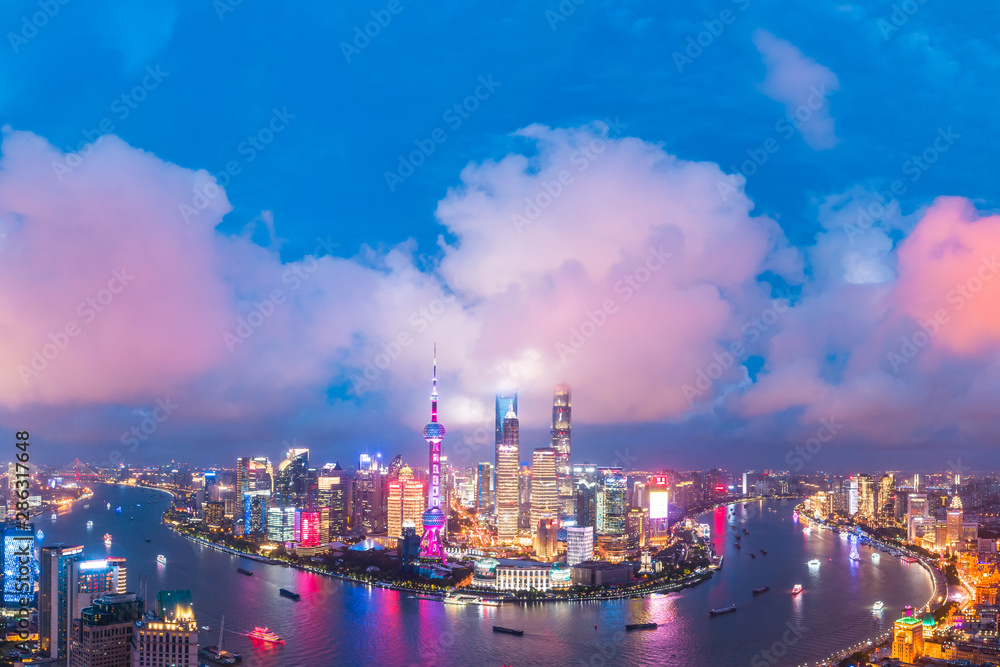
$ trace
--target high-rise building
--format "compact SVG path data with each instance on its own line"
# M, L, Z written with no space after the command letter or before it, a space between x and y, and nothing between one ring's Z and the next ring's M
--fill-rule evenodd
M82 560L83 546L47 546L40 549L39 612L39 651L53 658L66 658L68 654L69 640L71 625L69 615L71 589L70 584L70 563Z
M243 494L244 507L243 510L243 530L245 535L263 535L266 530L266 514L270 499L270 491L263 490L259 491L251 491Z
M383 477L388 479L388 470L384 477L381 471L381 454L372 455L362 454L355 476L353 489L354 497L353 501L354 525L364 533L379 533L386 529L386 517L383 511L383 506L387 507L386 496L383 491Z
M495 399L495 459L493 469L494 475L497 475L500 461L500 448L504 440L504 421L508 413L512 410L515 415L518 414L518 399L517 390L497 392ZM495 478L492 486L494 491L494 496L492 502L494 508L494 513L497 504L496 495L498 488L498 480Z
M877 489L875 481L872 476L866 474L862 474L857 477L858 510L858 514L861 519L870 523L874 523L876 519L876 513L878 504L877 499Z
M572 526L566 528L567 540L567 558L566 563L571 567L579 563L592 560L594 552L594 530L592 526Z
M196 667L198 663L198 649L199 631L193 609L191 594L189 590L172 590L157 593L157 605L155 618L144 618L134 623L131 651L131 666L136 667Z
M295 522L296 508L292 507L271 507L267 509L266 532L268 540L284 543L295 541Z
M322 512L318 510L306 510L296 509L294 522L294 540L300 547L309 548L314 548L319 546L325 541L322 536L321 524L322 520L321 516Z
M575 489L575 500L576 524L579 526L588 526L596 530L598 513L597 510L597 486L596 482L585 479L580 479L576 482Z
M533 539L535 553L538 559L545 560L553 560L558 552L557 546L558 544L557 535L559 527L557 518L550 516L545 516L540 518L538 524L535 528Z
M495 509L498 538L499 543L510 543L516 540L518 532L519 502L519 421L512 405L503 420L501 431L503 440L497 447L498 457L496 473L496 498ZM501 398L498 394L498 405Z
M947 545L949 550L954 553L960 549L963 543L963 533L964 515L962 502L959 495L956 494L952 499L950 506L947 511Z
M648 506L649 532L650 538L655 539L669 536L669 501L670 489L669 478L665 475L654 475L649 480L648 494L649 502Z
M204 507L204 520L207 525L214 528L221 527L225 519L225 502L207 501Z
M423 517L426 507L426 499L424 485L421 481L413 479L411 474L410 478L403 480L402 517L402 525L412 524L419 535L424 535Z
M493 490L493 466L488 462L480 462L477 467L476 494L476 507L478 512L482 514L492 514Z
M96 599L107 594L125 594L127 589L126 559L122 557L111 557L104 559L82 561L78 560L67 562L69 580L68 581L66 601L66 616L70 621L71 634L75 636L78 632L78 627L81 611Z
M11 524L7 524L3 529L3 606L10 608L29 608L35 606L35 592L36 574L34 566L35 558L35 533L33 524L27 524L23 529Z
M310 493L309 456L309 450L302 448L290 448L287 452L285 458L279 465L275 481L274 494L277 505L303 508L307 506Z
M917 538L923 534L924 528L924 524L928 522L929 516L929 508L926 494L916 493L909 493L907 500L907 541L911 542L915 542Z
M908 663L914 663L924 654L923 629L922 620L909 616L905 616L895 621L893 631L892 658Z
M399 472L397 479L388 483L388 500L387 504L388 522L388 537L399 538L403 536L402 528L408 521L423 534L423 516L425 509L424 484L414 478L412 469L405 464Z
M628 507L626 498L627 488L627 479L620 468L609 468L603 470L598 491L598 533L605 535L618 536L624 536L626 532Z
M559 518L559 504L557 468L557 451L551 447L534 449L533 456L531 483L530 508L530 522L532 535L537 533L540 520L544 518Z
M881 527L887 527L891 525L894 519L894 477L892 473L883 474L879 481L877 499L878 507L877 512L878 522Z
M443 544L447 542L448 526L448 520L451 503L451 487L452 481L449 469L447 455L442 454L440 458L441 474L441 507L445 520L440 530L440 538Z
M427 504L422 516L423 532L421 543L421 558L446 560L441 532L446 520L447 504L442 504L442 476L441 443L445 435L445 428L437 419L438 396L436 374L436 347L435 345L433 366L431 404L431 420L423 427L423 437L427 441L429 453Z
M859 505L858 501L859 497L858 480L856 476L851 476L847 481L846 487L847 505L847 511L852 517L858 514L859 509Z
M638 551L641 547L646 547L649 529L649 524L648 511L642 508L632 507L628 510L627 519L627 548L631 551Z
M571 472L571 392L566 384L558 384L554 392L552 419L550 435L550 446L556 453L556 470L558 481L558 498L560 514L564 517L570 517L574 515L573 498L573 482Z
M144 601L133 593L124 594L107 594L94 600L91 605L81 610L81 617L75 628L71 642L70 658L69 667L132 667L131 647L135 622L141 619L144 612Z
M402 520L403 480L397 479L388 481L388 499L387 514L388 524L387 535L391 538L400 538L403 536L402 531Z
M319 506L329 508L329 534L323 538L328 541L334 541L346 535L348 528L347 503L349 480L339 463L327 464L321 469L320 476L317 481Z
M273 469L268 457L242 457L237 460L236 504L241 518L245 507L244 494L266 491L270 494L274 489L274 480Z

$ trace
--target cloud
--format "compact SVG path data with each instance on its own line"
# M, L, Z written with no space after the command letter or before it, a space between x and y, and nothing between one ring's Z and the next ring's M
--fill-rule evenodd
M767 73L761 89L768 97L784 104L789 122L798 129L806 143L815 150L826 150L834 147L838 141L829 108L829 96L840 89L838 78L832 71L806 56L792 43L778 38L766 30L758 29L753 33L753 41L762 57Z

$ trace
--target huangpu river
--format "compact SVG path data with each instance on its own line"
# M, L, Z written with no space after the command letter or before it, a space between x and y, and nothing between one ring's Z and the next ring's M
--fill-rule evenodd
M191 589L198 624L211 628L201 633L202 645L218 644L221 617L225 616L224 648L242 653L245 667L305 667L340 665L484 667L640 665L715 666L796 665L814 661L890 628L904 605L924 605L934 589L930 578L919 564L907 564L885 552L874 562L871 548L853 545L846 535L814 530L806 533L793 517L793 501L779 500L732 505L703 515L698 521L709 525L716 551L725 556L723 568L704 584L679 592L639 599L604 602L510 604L499 607L457 606L410 598L409 594L358 585L277 565L264 564L198 545L170 531L159 520L170 499L158 492L98 485L87 509L80 502L52 522L45 514L34 521L45 533L42 544L84 544L86 557L126 556L129 590L135 590L144 575L150 600L161 589ZM268 626L287 641L284 645L265 644L244 635L256 626ZM624 632L625 623L658 622L657 630ZM525 630L523 637L492 633L492 625ZM710 618L708 611L736 603L737 612ZM280 587L302 594L299 602L279 596ZM770 591L755 597L751 590L769 585ZM236 573L238 566L254 571L253 577ZM795 583L804 586L801 595L790 594ZM882 612L871 611L876 600L885 603ZM102 542L105 532L113 535L110 548ZM735 534L740 534L742 549L735 549ZM157 563L159 553L166 557L166 565ZM853 548L861 558L850 559ZM820 566L806 564L816 558Z

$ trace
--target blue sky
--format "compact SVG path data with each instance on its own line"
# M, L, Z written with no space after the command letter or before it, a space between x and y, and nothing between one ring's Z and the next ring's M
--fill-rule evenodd
M8 2L0 15L8 38L0 50L0 100L4 125L39 136L64 153L75 151L105 121L127 145L187 170L219 174L232 162L240 169L223 188L232 210L220 212L219 237L249 237L288 265L314 253L318 239L329 239L325 253L382 268L395 247L406 243L413 268L430 277L442 275L445 252L437 238L457 249L470 239L436 214L450 192L464 193L463 169L520 154L529 160L546 150L533 138L513 133L525 127L576 128L602 120L682 161L716 163L724 173L746 173L745 194L755 216L767 216L801 258L801 268L744 283L792 284L792 291L823 292L830 253L816 249L839 205L828 198L885 190L894 180L905 179L898 212L875 224L894 245L907 238L927 207L940 195L967 198L981 214L996 209L998 19L985 3L959 9L941 2L764 3L751 0L683 3L679 7L650 2L435 3L299 2L280 7L255 2L52 2ZM746 465L758 458L754 449L792 423L801 441L800 406L790 405L763 415L712 409L596 424L580 442L593 460L607 452L607 432L628 433L656 465L702 465L709 459L671 449L678 440L699 439L707 448L732 449ZM343 344L322 359L334 379L310 387L311 408L286 410L277 421L291 431L323 441L330 458L350 459L365 442L389 450L413 432L402 423L386 434L333 428L327 418L315 416L326 404L343 418L382 405L394 395L354 401L343 391L352 372L337 367L357 349ZM794 66L817 67L837 82L818 112L831 120L832 130L816 143L804 132L783 133L777 126L796 101L762 52L761 39L797 49ZM152 403L152 392L89 406L90 443L118 434L132 409ZM207 430L226 442L219 455L228 458L240 445L230 423L205 418L178 427L177 438ZM435 150L401 182L387 183L386 173L397 171L400 157L432 142ZM836 375L852 343L840 340L822 351L825 378ZM926 170L913 168L912 158L932 146L942 132L956 137ZM269 125L276 112L287 120L269 143L250 152L245 141ZM932 448L948 424L897 440ZM527 431L544 441L544 405ZM755 155L767 157L751 174L741 164ZM769 467L781 467L783 440L772 453ZM878 438L869 434L851 444L860 452ZM53 443L73 448L73 437L53 437ZM458 116L453 106L465 103L476 108ZM356 42L367 23L374 37ZM232 293L254 292L233 280ZM270 433L260 447L278 445Z

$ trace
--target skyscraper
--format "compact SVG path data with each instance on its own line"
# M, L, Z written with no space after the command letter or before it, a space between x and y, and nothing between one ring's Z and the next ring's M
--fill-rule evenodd
M492 513L493 491L493 465L487 462L480 462L477 467L476 504L477 511L483 514Z
M431 421L424 426L423 435L428 444L429 455L427 508L422 517L424 532L421 541L421 557L439 559L445 563L446 559L440 533L446 521L447 506L442 511L441 484L442 480L441 459L441 443L445 434L445 427L437 421L437 407L438 399L436 373L436 347L435 345L433 367L431 402Z
M35 583L36 575L34 567L35 539L34 524L29 524L23 529L9 523L3 529L3 603L5 607L12 608L30 607L35 606Z
M296 508L292 507L269 507L267 511L266 530L267 538L272 541L284 543L294 541L295 537L294 531L295 527L295 522Z
M860 474L857 479L858 497L858 513L861 519L873 523L876 517L877 499L877 489L875 481L872 476L865 474Z
M354 524L366 533L378 533L385 529L385 518L382 513L383 501L383 477L381 473L381 455L371 456L363 453L360 457L359 466L355 475L353 493L354 493L353 508L355 519Z
M963 541L963 530L964 516L963 505L960 497L956 494L952 499L950 506L947 511L947 545L949 550L953 553L961 548Z
M516 540L518 531L519 498L519 422L512 404L503 420L501 429L503 440L497 447L496 494L495 511L499 543L509 543Z
M330 541L334 541L345 535L348 529L347 500L349 485L349 481L345 473L338 463L324 465L318 480L318 494L320 506L329 508L329 535L323 539Z
M558 454L554 448L548 447L535 449L533 453L530 506L530 528L532 536L537 534L540 519L558 518L559 512L559 501L557 481L557 460Z
M273 469L268 457L242 457L237 460L236 509L235 516L240 519L245 508L244 494L261 491L266 491L270 494L274 489Z
M626 478L619 467L602 470L601 482L598 492L598 533L606 535L622 536L626 534L628 508L626 499L627 487Z
M254 491L243 494L244 503L243 514L243 529L245 535L261 535L265 533L266 529L266 513L270 498L270 491Z
M81 610L81 617L74 631L71 642L70 667L103 667L124 666L132 664L130 658L134 622L140 619L144 612L144 601L133 593L126 594L107 594L94 600L91 605Z
M193 605L190 590L175 590L171 591L160 591L157 596L156 618L137 620L133 629L131 653L131 666L145 666L170 665L194 667L198 664L198 650L199 632L193 609Z
M567 536L567 565L572 566L582 562L592 560L593 558L594 536L594 531L592 526L572 526L566 528Z
M512 410L516 415L518 412L518 401L517 390L505 392L498 392L495 397L496 401L495 406L495 459L493 469L494 476L498 473L500 447L503 442L504 420L507 414ZM492 502L494 510L496 506L496 494L498 486L496 478L492 485L494 495Z
M558 384L554 393L550 444L556 453L556 470L558 481L558 495L559 511L563 517L570 517L574 514L573 499L573 486L571 474L571 395L570 388L564 384Z
M68 654L69 636L71 626L69 616L69 599L71 592L69 581L69 563L82 560L83 546L51 546L42 548L40 557L39 608L39 651L53 658L66 658Z
M301 508L305 507L309 492L308 484L309 476L309 450L301 448L291 448L286 452L286 457L279 466L275 482L274 495L279 506L291 506Z

